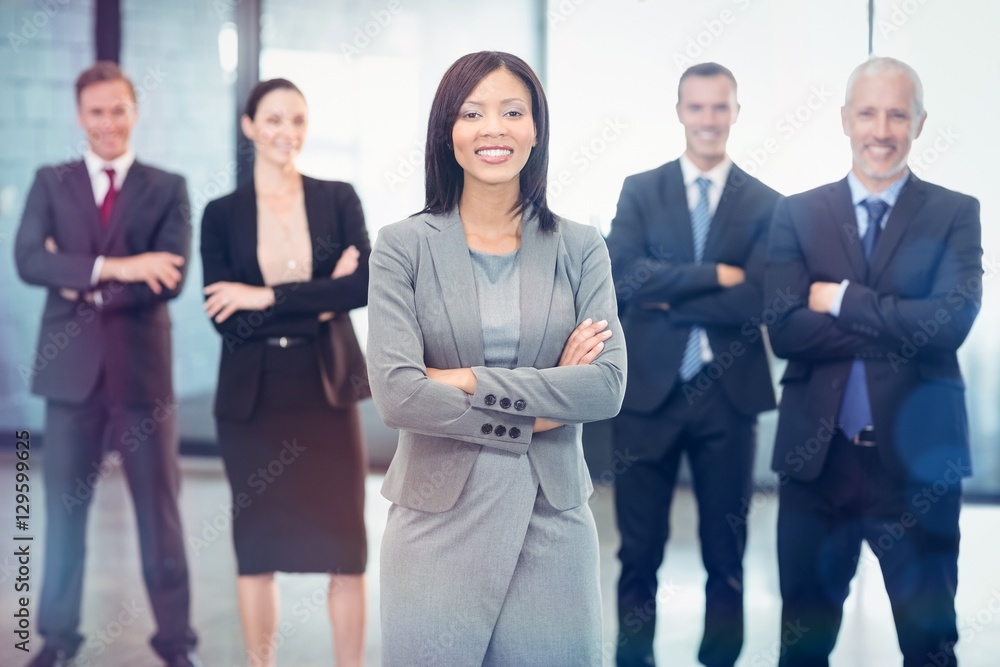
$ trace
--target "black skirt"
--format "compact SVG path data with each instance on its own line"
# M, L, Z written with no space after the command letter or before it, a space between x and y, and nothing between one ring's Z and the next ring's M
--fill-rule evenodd
M314 345L308 344L285 348L267 346L259 393L251 418L244 421L217 420L218 437L233 500L233 535L240 576L276 572L327 572L335 574L362 574L366 568L367 548L363 513L366 460L357 406L340 410L326 404Z

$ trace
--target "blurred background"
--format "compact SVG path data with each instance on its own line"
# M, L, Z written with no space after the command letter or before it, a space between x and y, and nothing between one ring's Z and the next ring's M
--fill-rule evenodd
M140 117L132 139L139 159L187 176L196 236L187 288L173 304L175 376L185 453L213 453L215 445L211 409L221 342L201 311L201 268L196 240L205 203L232 190L250 167L238 161L238 109L256 79L285 76L302 87L309 105L309 134L299 165L304 174L352 182L361 196L371 233L422 208L424 135L431 97L444 70L460 55L482 49L506 50L527 59L546 84L552 117L549 201L555 212L608 232L624 177L676 158L683 150L683 133L674 113L678 77L692 63L710 60L729 66L737 76L742 111L730 139L730 154L737 164L786 195L844 177L850 165L849 145L840 128L839 110L848 73L871 52L907 60L922 76L929 117L911 155L911 167L921 178L974 195L982 202L986 284L984 308L960 355L967 382L976 475L966 485L971 498L1000 500L1000 347L995 343L1000 311L994 280L1000 265L1000 231L995 223L1000 197L986 159L1000 149L995 131L985 131L1000 101L996 78L1000 73L999 4L982 0L948 3L919 0L841 0L835 3L788 0L508 0L503 3L387 0L0 0L0 353L0 429L29 428L41 437L43 402L29 394L24 370L31 365L43 295L19 281L12 259L13 239L36 167L79 158L86 145L75 118L74 78L97 58L118 60L137 87ZM393 450L396 435L380 424L369 400L363 408L373 468L385 468ZM595 479L610 465L606 424L587 428L587 453ZM756 477L763 486L773 479L768 470L775 414L763 415ZM360 340L366 340L367 320L364 310L353 313Z
M308 175L351 182L362 199L370 234L422 208L424 135L431 98L446 67L464 53L491 48L515 53L533 65L546 87L551 108L550 205L559 214L608 232L624 177L677 158L685 144L674 110L678 77L692 63L715 60L732 69L739 83L740 116L730 135L730 155L738 165L786 195L844 177L852 157L838 117L848 73L871 53L897 57L915 66L923 81L929 118L911 153L910 167L921 178L976 196L982 204L985 298L982 312L960 354L966 383L976 474L967 482L958 608L963 666L992 667L1000 650L1000 588L995 531L1000 491L1000 302L995 285L1000 267L999 192L987 157L1000 154L1000 139L990 124L1000 103L999 3L982 0L840 0L833 2L774 0L507 0L503 3L429 0L0 0L0 431L31 430L33 444L42 444L43 401L29 394L28 381L44 294L18 280L13 261L13 241L34 172L41 165L79 159L87 145L76 121L73 83L78 73L98 59L118 60L136 85L140 118L131 139L139 159L186 176L195 230L188 286L172 304L174 367L184 454L181 501L193 574L195 626L202 635L201 656L208 666L243 664L242 640L235 610L235 565L229 542L230 495L217 454L211 411L221 344L201 309L200 220L206 203L233 190L251 171L240 157L239 110L256 80L284 76L300 86L309 104L309 133L298 167ZM113 465L91 512L84 632L121 632L107 654L102 643L89 658L104 666L148 664L152 619L147 609L126 632L114 624L122 606L144 600L125 480ZM756 469L758 489L749 509L751 536L746 562L747 643L739 667L771 666L777 660L780 601L774 552L775 482L769 468L776 414L762 415ZM691 493L681 490L674 507L674 533L661 577L658 653L672 665L692 665L702 623L703 581ZM866 550L846 606L848 612L832 664L838 667L901 665L877 560ZM609 484L615 478L606 422L585 429L585 451L597 486L591 501L600 534L607 665L613 656L617 534ZM292 613L281 663L307 667L332 663L328 627L320 607L326 591L322 575L284 577L281 604ZM369 400L361 406L373 472L368 481L369 571L368 664L379 664L378 547L389 503L378 495L381 474L394 452L396 433L381 424ZM13 610L13 556L0 557L0 609ZM14 438L0 438L0 488L11 489ZM0 647L0 664L11 665L27 658L4 642ZM369 327L362 309L352 316L363 345ZM13 503L2 503L0 522L13 527ZM784 362L773 360L776 379Z

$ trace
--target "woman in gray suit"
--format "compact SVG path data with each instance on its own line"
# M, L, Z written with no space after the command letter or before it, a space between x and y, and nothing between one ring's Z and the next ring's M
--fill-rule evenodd
M432 103L426 149L426 207L419 214L381 229L371 257L368 354L372 394L384 423L400 430L398 448L381 491L392 502L380 555L383 665L601 665L602 656L597 528L587 502L592 487L582 453L582 422L613 417L619 410L625 385L625 353L606 247L598 230L556 217L547 207L548 109L542 86L528 65L510 53L482 52L461 57L445 74Z

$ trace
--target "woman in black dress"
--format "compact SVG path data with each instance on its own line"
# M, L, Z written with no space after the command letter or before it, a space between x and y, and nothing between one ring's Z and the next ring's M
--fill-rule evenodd
M370 248L359 198L349 184L316 180L297 173L294 163L306 131L306 103L300 91L288 80L276 79L259 83L249 97L240 126L256 148L253 181L205 207L201 246L205 284L205 310L224 339L215 407L219 443L233 495L234 539L239 570L238 600L246 648L251 665L273 666L278 626L278 593L274 572L330 572L329 607L338 666L361 665L364 645L366 537L363 519L365 460L357 408L338 409L327 405L320 374L316 340L323 319L366 305Z

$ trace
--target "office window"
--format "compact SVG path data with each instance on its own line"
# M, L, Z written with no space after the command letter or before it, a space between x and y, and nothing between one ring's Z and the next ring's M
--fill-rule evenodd
M1000 324L1000 295L996 288L1000 272L1000 230L995 223L1000 201L991 162L1000 147L995 130L995 113L1000 104L1000 94L994 82L1000 55L994 28L1000 21L1000 5L984 2L973 3L976 12L956 12L954 7L920 2L893 2L879 0L875 6L873 53L898 58L914 67L922 80L928 116L921 136L913 143L910 165L916 175L930 182L974 196L980 201L984 250L983 307L968 339L960 350L959 357L965 379L973 453L974 476L966 483L966 490L975 493L1000 494L1000 350L996 343L996 332ZM942 43L942 36L960 36L963 56L953 42Z
M36 428L42 424L43 402L29 394L34 371L49 361L36 355L38 327L47 291L20 282L13 259L14 239L36 169L44 165L80 159L88 144L76 121L74 82L79 72L93 63L93 1L85 0L71 3L0 3L0 24L3 28L3 66L0 70L0 142L0 253L0 281L4 286L0 291L0 423L15 428Z
M202 309L202 275L199 251L200 221L206 203L232 191L236 186L235 147L235 111L234 3L188 0L166 3L151 3L140 0L122 0L122 66L136 84L139 118L131 139L138 158L186 177L194 234L186 284L180 296L170 304L173 330L174 385L180 404L178 421L183 439L214 441L210 400L217 378L221 341Z

